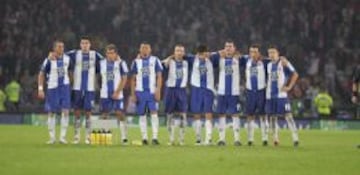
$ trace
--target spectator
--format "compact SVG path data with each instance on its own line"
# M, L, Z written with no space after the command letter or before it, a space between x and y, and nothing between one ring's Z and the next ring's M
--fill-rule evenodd
M19 108L20 91L21 89L20 85L16 80L15 78L11 78L13 79L6 85L5 90L6 95L8 98L7 102L8 106L7 107L8 111L14 112L18 112Z
M0 112L5 112L6 110L5 104L6 100L6 96L3 90L3 88L0 84Z
M320 89L320 93L316 96L314 100L314 104L316 105L318 114L321 118L330 118L331 114L331 110L333 105L333 100L332 98L327 91L325 87L321 87Z

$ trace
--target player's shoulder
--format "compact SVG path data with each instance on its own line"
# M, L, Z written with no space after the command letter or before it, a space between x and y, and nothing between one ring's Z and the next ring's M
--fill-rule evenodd
M151 55L150 58L151 59L155 60L156 61L160 60L158 56Z

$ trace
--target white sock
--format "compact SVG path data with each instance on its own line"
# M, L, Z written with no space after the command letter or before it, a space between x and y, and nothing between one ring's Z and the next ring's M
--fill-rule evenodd
M74 138L76 139L80 139L80 135L81 121L80 116L79 118L75 117L75 118L74 126L75 134Z
M248 140L249 142L253 142L254 140L254 120L251 120L247 122L248 127L247 125L248 133Z
M166 125L169 132L170 133L171 129L170 131L171 127L171 124L173 116L173 114L167 114L167 121Z
M274 116L272 116L271 119L271 124L270 124L272 132L273 132L273 137L274 141L279 142L279 128L277 120L278 118Z
M66 138L66 134L69 122L69 119L68 112L63 112L61 118L61 124L60 137L61 139L65 139Z
M90 137L90 135L92 131L90 130L92 130L91 125L91 121L90 117L89 117L85 119L85 123L86 133L85 139L89 139Z
M218 127L219 131L219 140L221 141L225 141L226 133L226 117L219 117L219 129Z
M264 116L265 117L260 117L260 123L261 131L262 141L268 141L268 122L266 117Z
M170 139L169 137L170 142L174 142L175 141L175 137L176 121L175 116L173 116L170 118L169 125Z
M179 140L180 142L184 142L185 133L185 129L187 125L187 119L186 114L182 114L181 116L179 128L180 128L179 131Z
M239 117L232 117L233 127L234 137L234 141L240 141L240 133L239 135L240 127L240 121Z
M212 140L212 121L208 119L206 119L205 122L205 134L206 132L205 138L205 142L208 142Z
M148 139L147 126L147 120L146 115L141 115L140 117L139 115L139 120L140 130L142 135L142 139L146 140Z
M285 118L287 122L288 126L292 133L292 138L294 142L299 140L298 135L296 124L293 118L292 114L287 114Z
M159 122L159 119L157 114L151 114L151 119L152 129L153 139L158 139Z
M55 135L56 117L55 116L57 115L50 113L48 115L48 130L50 138L50 140L56 141L54 140L56 140Z
M195 129L196 139L197 141L201 141L201 126L202 128L201 124L202 126L201 121L200 119L195 119L194 124Z
M124 121L119 120L119 127L121 136L121 140L127 139L127 124L126 120Z

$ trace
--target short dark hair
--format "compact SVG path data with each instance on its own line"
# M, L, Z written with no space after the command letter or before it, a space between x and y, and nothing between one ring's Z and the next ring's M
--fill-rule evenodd
M112 50L114 50L117 54L118 52L118 50L115 44L109 44L105 47L105 51Z
M199 53L208 52L208 47L205 45L199 45L196 50L198 54Z
M226 39L225 42L226 43L231 43L235 45L235 44L234 40L230 39Z
M85 35L83 36L82 37L81 35L80 40L86 40L91 41L89 36Z
M140 45L150 45L151 47L151 44L150 43L146 41L142 41Z
M251 45L250 44L250 48L256 48L260 50L261 46L260 44L256 43Z
M65 42L61 39L55 39L52 44L52 48L55 48L55 45L59 43L63 43Z
M270 44L268 47L268 49L275 49L279 51L278 45L277 47L275 44Z
M175 47L186 47L184 45L179 43L180 44L176 44Z

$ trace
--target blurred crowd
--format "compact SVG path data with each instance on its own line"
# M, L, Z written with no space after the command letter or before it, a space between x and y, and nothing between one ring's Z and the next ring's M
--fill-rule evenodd
M46 0L4 0L0 8L0 88L6 86L11 80L16 79L21 86L20 108L27 109L41 109L36 98L36 75L42 60L46 57L52 41L56 38L60 38L65 41L67 50L78 47L78 40L81 35L88 35L92 37L93 48L100 50L108 43L115 43L119 48L121 56L129 61L135 56L140 42L147 41L153 45L153 53L161 58L171 53L173 46L177 43L183 43L190 53L197 44L205 43L213 50L221 49L225 40L230 38L235 41L240 51L246 55L249 44L260 43L263 47L264 56L268 44L273 43L279 46L282 52L294 65L300 74L301 78L291 94L294 102L293 107L298 116L314 116L316 112L313 100L318 93L321 86L325 89L334 100L334 112L340 114L352 107L350 103L350 77L354 65L360 64L359 53L359 16L360 2L355 0L303 0L299 1L295 0L188 0L180 1L158 0L147 1L137 0Z

